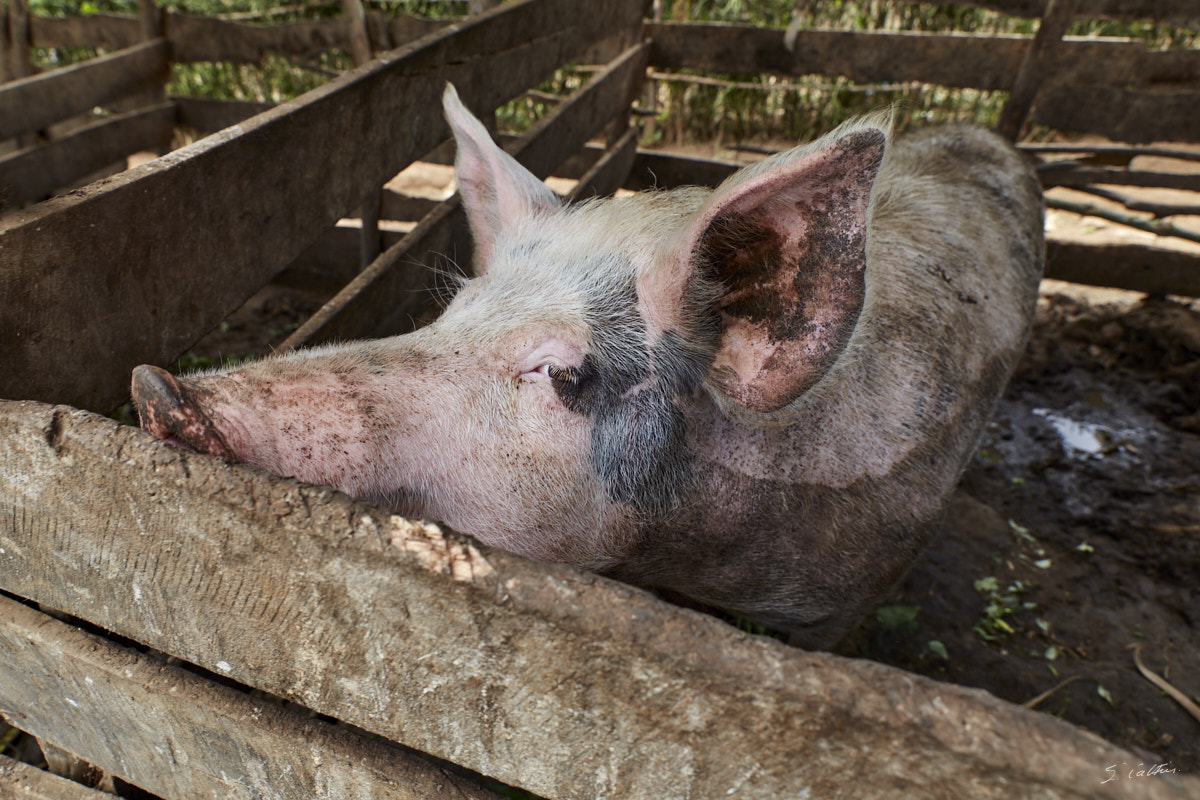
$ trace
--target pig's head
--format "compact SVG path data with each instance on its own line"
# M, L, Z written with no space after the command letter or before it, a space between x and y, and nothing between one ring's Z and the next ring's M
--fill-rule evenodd
M336 488L411 516L437 518L486 542L533 557L602 570L634 549L641 529L695 498L697 447L707 446L695 420L698 410L748 425L769 425L830 366L853 330L863 300L867 203L888 137L885 122L856 122L811 145L745 169L717 190L686 189L564 206L556 195L500 148L448 87L444 107L458 145L456 176L475 240L475 270L437 321L409 335L288 353L229 370L177 378L149 365L133 371L133 395L144 429L178 445Z

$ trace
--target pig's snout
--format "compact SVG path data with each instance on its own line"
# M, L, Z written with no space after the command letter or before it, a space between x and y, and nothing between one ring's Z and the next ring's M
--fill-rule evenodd
M187 389L177 378L161 368L149 365L143 365L134 369L132 376L132 401L139 415L142 428L153 435L172 444L207 454L229 458L233 457L232 451L211 421L189 398Z

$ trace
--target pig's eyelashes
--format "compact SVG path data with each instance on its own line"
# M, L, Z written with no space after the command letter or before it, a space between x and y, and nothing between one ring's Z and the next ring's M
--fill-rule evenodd
M561 367L547 362L542 370L553 382L563 384L574 384L578 383L580 376L579 370L567 367Z

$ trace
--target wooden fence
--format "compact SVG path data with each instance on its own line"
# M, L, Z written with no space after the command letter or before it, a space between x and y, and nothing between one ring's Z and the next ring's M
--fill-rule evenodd
M41 739L55 764L87 765L163 797L495 797L481 775L552 798L1015 797L1188 797L1200 790L1194 777L1102 784L1104 765L1137 759L1088 733L974 690L945 685L881 665L795 650L605 579L491 550L434 525L407 521L334 492L179 450L81 408L106 411L126 396L130 369L141 362L168 364L268 281L290 273L346 283L285 345L404 332L427 308L431 261L448 252L466 264L470 244L457 198L438 203L378 191L384 182L413 160L449 161L439 96L448 79L477 112L495 108L571 61L604 59L591 78L523 135L502 140L535 174L579 177L576 197L631 186L718 182L731 166L639 151L629 112L648 68L798 74L821 70L873 81L924 80L1012 89L1035 48L1032 39L800 32L789 51L782 32L731 26L643 24L643 0L580 5L574 0L523 0L448 24L366 15L262 27L146 11L139 19L40 20L10 2L7 28L19 45L104 47L110 55L34 76L5 55L12 81L0 87L0 134L20 147L0 159L0 181L14 206L69 188L0 217L0 398L0 477L0 716ZM267 48L300 57L330 46L356 50L361 66L292 102L275 107L162 97L169 60L257 60ZM1160 59L1128 43L1054 41L1066 64L1038 98L1102 79L1111 91L1159 92L1146 74L1183 76L1163 92L1194 95L1198 70L1190 54ZM80 187L73 182L136 149L165 147L179 120L216 133L141 166ZM45 797L84 797L77 785L0 758L0 797L19 790ZM1198 294L1195 257L1179 254L1168 277L1157 260L1140 281ZM1080 0L1079 13L1145 14L1135 2ZM133 97L119 114L41 134L94 108ZM380 237L372 218L420 217L410 234ZM1045 174L1064 184L1097 167L1066 162ZM1153 174L1107 168L1103 183L1157 179ZM1191 4L1157 4L1156 13L1186 20ZM349 234L334 223L362 210L365 224ZM982 4L1039 13L1035 0ZM1118 285L1135 269L1105 276Z

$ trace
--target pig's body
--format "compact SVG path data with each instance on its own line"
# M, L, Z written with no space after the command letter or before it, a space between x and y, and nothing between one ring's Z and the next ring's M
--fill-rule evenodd
M869 119L735 177L716 191L684 189L562 208L544 187L494 147L482 127L448 95L447 112L459 143L458 176L476 240L478 277L466 283L438 321L408 336L292 353L224 374L177 380L151 367L135 371L134 394L146 428L164 438L376 500L406 514L440 519L491 544L543 560L564 561L640 584L664 588L790 631L800 644L824 647L842 635L910 563L969 456L1025 341L1042 267L1041 189L1019 157L992 135L970 128L942 128L888 144L885 126Z

